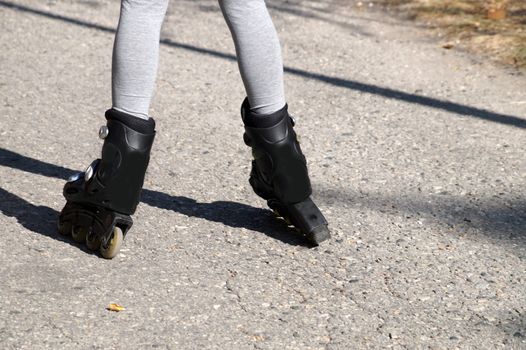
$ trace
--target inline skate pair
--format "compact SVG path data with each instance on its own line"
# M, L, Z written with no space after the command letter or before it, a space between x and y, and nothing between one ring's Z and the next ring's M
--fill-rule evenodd
M100 128L99 135L104 140L101 159L94 160L84 172L73 175L64 186L63 194L67 202L59 215L58 228L60 233L66 235L70 234L76 242L85 242L90 250L99 250L102 257L110 259L116 256L127 233L133 224L131 217L137 208L155 134L155 123L153 119L144 120L110 108L106 113L107 125ZM266 200L269 207L289 224L293 226L313 244L317 245L330 237L327 222L319 210L310 198L311 187L307 171L306 161L298 143L296 134L293 129L294 119L289 116L286 105L282 110L265 117L257 116L251 113L246 98L241 107L241 114L245 127L244 142L251 147L254 158L249 181L256 194Z

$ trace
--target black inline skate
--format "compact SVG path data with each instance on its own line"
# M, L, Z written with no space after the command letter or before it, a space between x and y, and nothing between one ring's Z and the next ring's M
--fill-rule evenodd
M116 256L126 235L133 223L130 216L135 212L141 192L155 134L155 123L153 119L145 120L111 109L106 112L107 125L100 128L99 137L104 139L101 159L94 160L84 172L73 175L64 186L63 194L67 202L60 214L58 225L59 233L66 235L71 234L74 240L80 243L85 241L89 249L94 250L98 249L103 258L111 259Z
M277 112L263 117L252 113L247 98L241 106L241 114L245 127L244 142L252 148L253 159L252 168L249 181L256 194L266 200L269 207L273 210L275 214L300 231L312 244L316 245L330 238L327 221L310 197L312 192L305 158L302 152L294 128L294 119L288 114L287 105Z

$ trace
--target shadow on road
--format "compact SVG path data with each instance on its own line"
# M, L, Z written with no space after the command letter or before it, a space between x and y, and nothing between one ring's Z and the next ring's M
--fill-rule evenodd
M367 37L375 36L374 34L364 30L361 26L354 24L358 21L374 22L402 27L421 28L429 28L428 25L412 22L408 23L403 21L381 18L381 19L370 16L372 11L377 12L382 10L382 6L376 6L374 9L369 6L358 6L355 4L350 4L348 0L307 2L303 0L265 0L267 8L276 12L280 12L310 20L327 23L349 31L351 35L359 35ZM220 13L216 0L201 1L197 6L200 11ZM183 0L187 2L195 3L195 0ZM354 7L355 11L350 12L349 9Z
M526 200L504 200L496 198L481 199L479 198L459 197L451 195L438 195L422 194L415 199L404 194L398 195L388 195L384 193L362 193L347 189L326 187L322 185L317 187L316 197L328 202L350 203L355 208L361 207L400 217L411 218L418 218L440 222L459 233L473 228L491 238L511 240L518 239L526 242Z
M40 206L34 205L0 187L0 213L6 216L15 218L19 224L31 231L69 244L78 248L86 252L93 253L81 245L75 243L67 237L60 235L57 229L57 220L59 213L55 210L46 206Z
M295 233L294 230L286 227L285 223L280 220L276 220L273 214L270 210L252 207L241 203L226 201L218 201L210 203L200 203L193 199L181 196L174 196L164 193L151 190L145 189L142 191L141 202L162 209L171 210L192 217L204 219L209 221L221 223L227 226L237 228L245 228L253 231L260 232L272 238L291 245L297 245L308 246L308 242L302 237Z
M78 172L71 169L41 161L21 155L17 153L0 147L0 165L27 172L48 177L61 178L65 179Z
M472 228L490 237L501 239L526 239L526 199L499 203L494 199L485 201L477 198L473 203L467 197L456 197L448 195L422 195L417 198L412 198L373 193L366 194L344 189L325 188L321 185L317 185L316 197L328 203L333 202L349 203L358 208L363 207L380 212L406 216L408 218L416 216L439 221L451 227L463 231ZM141 201L153 207L172 211L189 216L223 224L230 227L246 229L262 233L272 238L291 245L308 245L307 241L274 217L270 210L257 208L237 202L218 201L210 203L200 203L193 199L182 196L175 196L153 190L143 189ZM0 210L6 215L16 217L23 226L35 232L55 238L55 221L59 213L47 207L35 206L0 188ZM63 178L77 172L70 169L27 157L0 147L0 165L36 174L57 178ZM53 223L40 219L53 217Z
M5 215L11 217L15 217L21 225L34 232L53 238L58 238L58 233L56 227L56 219L58 216L58 212L46 206L36 206L13 194L0 187L0 211Z
M511 348L516 348L511 345L517 344L517 348L523 348L519 344L524 344L526 341L526 316L518 310L510 308L505 310L500 311L497 318L489 322L512 340L513 341L509 344ZM480 323L478 322L488 322L488 320L480 317L480 316L473 320L475 324L473 326L475 329Z
M331 24L347 30L353 35L357 34L366 37L370 37L375 35L366 31L360 26L353 24L356 20L381 23L407 27L426 27L417 23L404 24L403 22L399 21L380 20L369 16L360 16L345 14L345 9L349 9L349 2L344 0L344 6L331 3L328 8L324 8L308 6L309 2L301 1L267 1L266 2L269 9L308 19ZM343 19L338 20L338 17Z
M442 110L462 116L471 117L516 127L526 129L526 119L516 116L493 112L485 109L473 107L445 100L415 94L376 85L358 82L353 80L330 76L322 74L285 66L284 71L289 74L321 82L335 86L392 99ZM4 0L0 0L0 6L18 11L29 13L57 20L87 28L94 29L114 34L116 29L98 24L37 9L22 5L15 4ZM234 55L214 50L176 42L169 39L162 39L161 44L172 47L227 60L236 61L236 56Z
M234 202L220 201L209 203L200 203L193 199L181 196L174 196L157 191L143 189L141 197L142 202L154 207L174 211L189 216L220 223L230 227L246 229L262 233L272 238L291 245L300 246L309 246L308 241L280 220L274 219L272 211ZM36 206L5 190L0 187L0 211L6 215L14 217L25 227L31 231L61 240L65 240L57 233L56 223L59 213L51 208L40 206ZM4 166L43 176L58 178L64 178L78 172L70 169L27 157L6 149L0 148L0 166Z

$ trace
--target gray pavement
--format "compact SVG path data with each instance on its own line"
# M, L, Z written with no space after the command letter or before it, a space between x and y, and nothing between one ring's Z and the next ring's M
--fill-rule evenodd
M0 227L0 348L5 349L146 349L385 349L526 349L526 76L456 50L445 50L422 29L371 9L359 10L352 1L268 1L282 41L288 99L310 166L316 199L329 220L334 239L313 250L271 216L246 183L251 152L244 146L238 109L244 95L233 54L233 45L215 1L172 1L162 34L161 66L153 112L158 121L158 135L135 223L118 258L108 262L57 234L54 222L64 203L61 192L66 177L99 156L101 144L96 135L110 101L110 60L113 32L118 15L119 1L97 0L82 1L0 0ZM127 308L118 314L104 308L113 301Z

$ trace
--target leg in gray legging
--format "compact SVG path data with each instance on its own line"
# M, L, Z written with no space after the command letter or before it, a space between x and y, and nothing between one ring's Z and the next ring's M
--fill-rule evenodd
M112 71L112 86L113 108L147 120L154 89L158 65L160 31L169 0L122 0L120 19L114 45ZM279 40L273 24L263 0L218 0L233 37L237 54L239 67L252 112L261 115L269 114L279 110L285 105L283 82L283 68Z
M112 76L112 90L113 108L144 119L148 119L149 109L154 90L158 65L160 32L168 4L168 0L122 0L120 18L113 49Z
M283 81L283 67L280 44L275 28L266 7L264 0L219 0L220 6L233 38L236 50L239 68L244 84L252 112L263 115L272 113L281 109L285 104Z

